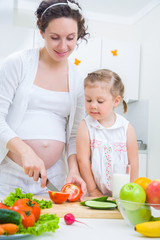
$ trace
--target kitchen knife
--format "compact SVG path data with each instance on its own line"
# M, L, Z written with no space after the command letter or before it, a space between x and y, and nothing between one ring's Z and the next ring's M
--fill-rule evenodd
M47 177L46 186L50 191L60 192L50 181ZM39 174L40 179L41 178L41 174Z

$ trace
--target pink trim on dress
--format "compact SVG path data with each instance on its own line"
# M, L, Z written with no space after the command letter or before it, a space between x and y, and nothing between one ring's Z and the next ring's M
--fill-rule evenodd
M97 148L101 148L102 144L102 141L97 140L93 139L90 144L91 148L96 149Z
M106 159L105 163L106 167L106 183L108 188L110 189L111 181L111 162L112 158L111 157L112 149L113 148L109 147L104 146L104 151Z
M114 151L120 151L118 152L124 151L122 152L127 152L127 148L126 143L114 143L113 146Z

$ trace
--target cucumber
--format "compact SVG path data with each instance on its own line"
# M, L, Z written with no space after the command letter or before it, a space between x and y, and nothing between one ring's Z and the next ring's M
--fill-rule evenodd
M22 222L22 218L18 212L8 209L0 209L0 223L13 223L18 225Z
M88 201L97 201L104 202L108 201L107 198L108 200L108 196L104 196L102 197L96 198L89 200L87 200L79 203L84 206L86 205L85 202Z
M117 207L117 204L112 202L107 202L93 201L89 201L89 200L85 202L85 205L91 208L98 209L113 209Z

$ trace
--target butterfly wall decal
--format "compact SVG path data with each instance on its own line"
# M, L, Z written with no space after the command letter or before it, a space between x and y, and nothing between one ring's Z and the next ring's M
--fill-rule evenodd
M76 58L75 57L75 61L74 64L78 66L81 62L81 61Z
M110 52L114 55L112 56L117 56L117 49L113 50Z

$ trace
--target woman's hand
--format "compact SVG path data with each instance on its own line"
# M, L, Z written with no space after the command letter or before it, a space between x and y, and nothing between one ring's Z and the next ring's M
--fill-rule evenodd
M78 173L72 173L70 172L66 180L67 183L72 183L79 186L81 188L82 192L82 194L80 198L80 201L83 201L84 196L86 195L87 191L86 183L84 181Z
M32 148L19 138L17 137L15 137L8 142L7 147L9 151L9 152L8 156L12 158L10 159L14 159L11 157L14 153L14 156L16 156L14 160L17 164L21 165L24 169L25 175L26 173L29 177L33 177L34 181L38 181L39 177L39 174L41 174L41 187L44 188L46 184L47 176L47 175L44 163L42 159L38 157L36 153L34 152Z
M34 181L38 181L40 173L41 175L41 186L43 189L46 185L47 175L45 167L43 160L36 155L34 151L31 150L26 154L21 157L22 163L24 169L25 175L26 173L29 177L33 177Z

